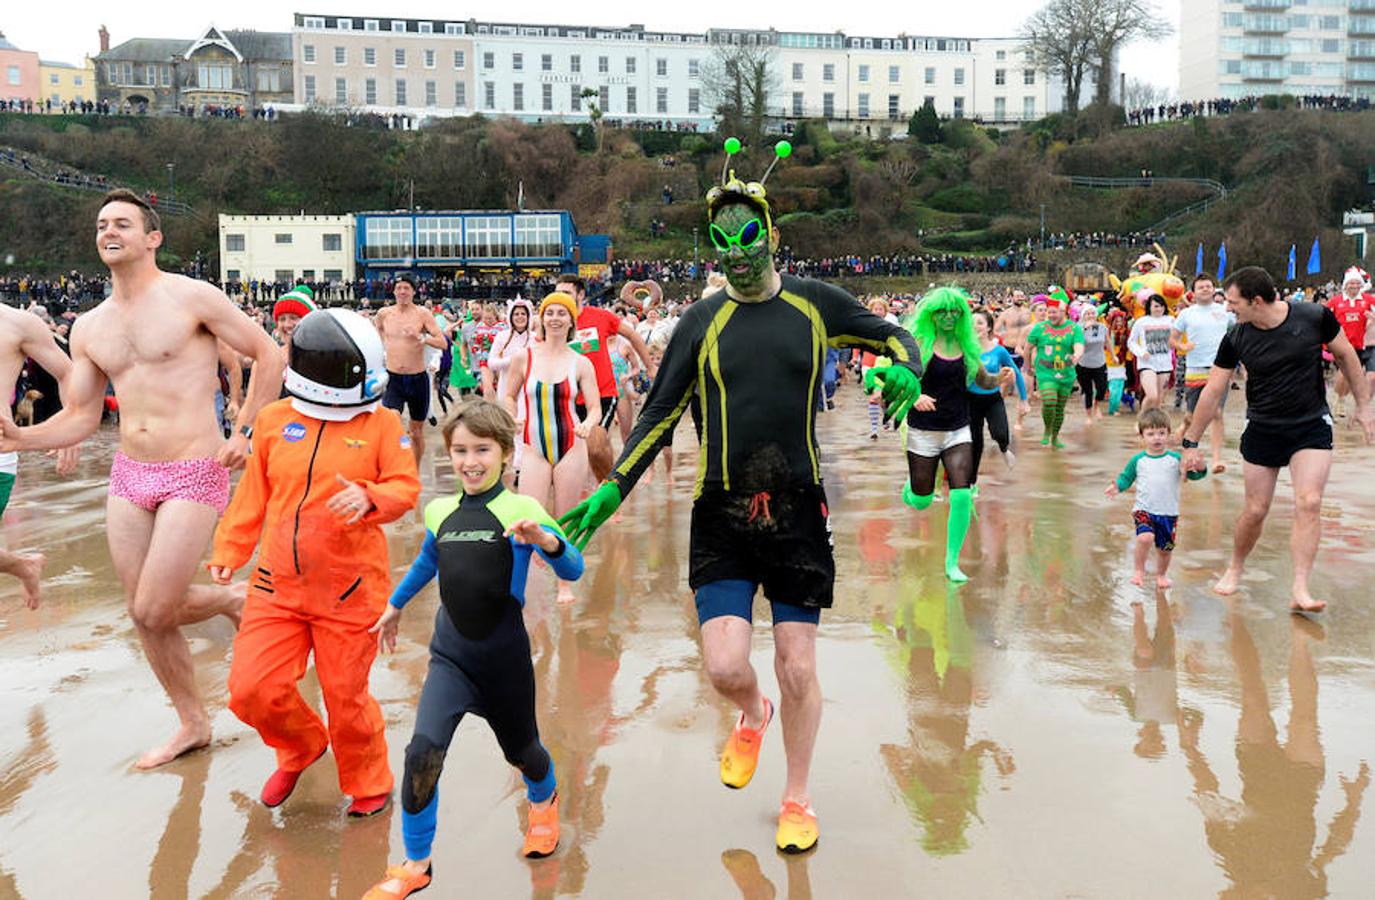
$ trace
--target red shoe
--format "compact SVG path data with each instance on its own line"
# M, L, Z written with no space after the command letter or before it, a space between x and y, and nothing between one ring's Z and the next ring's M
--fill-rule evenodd
M274 808L282 804L292 794L304 769L295 772L278 768L266 781L260 795L261 802L268 808ZM310 765L319 760L324 754L323 750Z
M389 804L389 793L370 797L355 797L347 810L347 816L357 818L370 817L383 811Z

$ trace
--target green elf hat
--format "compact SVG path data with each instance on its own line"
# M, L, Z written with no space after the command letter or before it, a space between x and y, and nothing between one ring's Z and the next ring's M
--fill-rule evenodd
M1056 285L1052 285L1048 287L1046 294L1047 300L1047 305L1060 305L1067 309L1071 303L1071 299L1063 287Z
M313 292L310 287L304 284L300 284L279 298L273 306L273 316L274 322L283 315L294 315L303 318L309 313L318 309L313 297Z

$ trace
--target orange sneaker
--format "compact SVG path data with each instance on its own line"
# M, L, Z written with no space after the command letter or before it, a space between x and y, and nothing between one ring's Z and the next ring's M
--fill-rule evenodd
M776 842L778 849L786 853L803 853L813 848L819 839L819 828L816 815L810 806L790 800L784 802L780 811Z
M554 853L559 843L559 819L558 810L559 798L556 792L549 805L543 809L538 809L532 804L529 811L527 832L522 853L526 858L544 858Z
M743 788L750 782L757 766L763 736L773 716L773 704L764 696L765 718L763 725L757 730L744 727L745 716L742 711L720 758L720 776L723 784L734 789Z
M413 873L405 865L388 866L385 878L367 891L362 900L398 900L423 890L430 885L432 878L432 866L427 868L424 873Z

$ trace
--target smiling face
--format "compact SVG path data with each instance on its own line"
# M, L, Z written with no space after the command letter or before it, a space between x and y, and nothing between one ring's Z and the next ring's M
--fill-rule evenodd
M503 452L496 438L475 436L462 421L453 430L449 450L452 467L466 494L480 494L495 485L501 476L505 465L510 462L511 454Z
M713 233L713 244L718 259L729 283L740 294L755 294L766 286L771 277L773 266L772 248L773 236L767 233L763 218L755 208L745 203L733 203L719 209L711 225L726 236L739 239L719 243Z
M122 201L114 201L104 205L98 214L96 226L96 238L98 253L102 261L110 267L139 260L155 252L162 242L162 232L145 230L146 226L143 211L135 204Z
M393 290L394 296L399 304L408 304L413 302L415 294L415 289L409 282L403 281L397 281L394 286Z
M1064 306L1060 304L1052 305L1046 303L1045 310L1046 321L1053 326L1057 326L1062 325L1066 318L1066 314Z
M976 314L973 319L974 327L976 336L982 341L989 337L990 333L990 329L986 314Z
M550 304L545 310L541 318L541 323L545 341L555 338L562 342L566 342L573 326L573 321L568 311L562 304Z
M527 330L529 323L529 314L527 309L522 305L513 308L510 314L510 323L513 331L517 333L522 333Z
M290 313L284 313L276 318L276 323L277 329L281 335L284 343L289 344L293 334L301 319L300 316Z

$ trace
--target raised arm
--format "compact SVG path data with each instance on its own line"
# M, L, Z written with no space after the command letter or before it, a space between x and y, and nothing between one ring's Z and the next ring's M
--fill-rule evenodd
M640 360L646 372L652 372L650 357L647 345L643 339L629 322L621 320L618 329L618 334L627 340Z
M448 346L448 342L433 315L427 312L422 318L424 335L422 341L428 346L441 350Z
M0 452L64 448L77 443L94 433L100 424L108 378L88 356L87 320L78 319L72 331L72 358L60 388L63 409L42 424L20 429L14 424L7 409L0 411L0 427L4 430L0 441Z
M21 330L20 350L26 356L32 359L59 382L60 394L63 390L61 383L65 381L72 367L72 361L56 342L55 338L44 322L35 315L24 313L17 317Z

